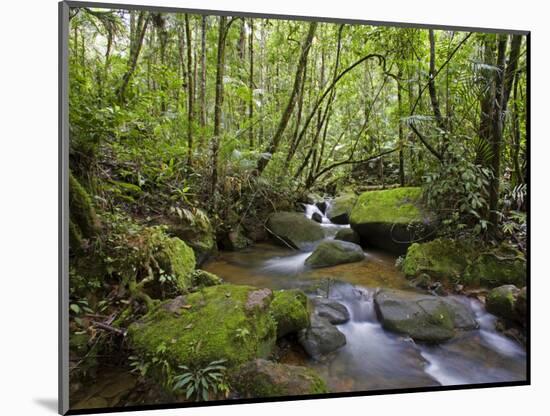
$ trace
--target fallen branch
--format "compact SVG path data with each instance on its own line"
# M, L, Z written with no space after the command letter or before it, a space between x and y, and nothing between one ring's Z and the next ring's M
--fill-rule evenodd
M117 335L124 337L126 336L126 330L119 329L107 324L102 322L92 321L92 325L96 327L116 334Z

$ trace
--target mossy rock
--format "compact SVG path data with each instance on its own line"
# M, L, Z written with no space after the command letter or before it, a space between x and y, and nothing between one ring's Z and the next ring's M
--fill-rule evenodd
M336 240L346 241L351 243L360 244L361 242L360 236L353 229L349 228L344 228L339 230L338 230L334 238Z
M320 242L311 255L305 260L305 264L310 267L317 268L334 266L336 265L361 261L366 257L360 245L344 241L336 240L327 240Z
M298 249L310 247L315 242L324 238L324 233L322 227L317 223L308 218L303 213L289 212L278 212L273 214L268 218L267 225L268 230L273 236L273 240L280 245L286 246L290 246Z
M352 193L348 193L337 197L331 201L328 207L326 214L331 221L336 224L349 224L349 217L354 206L357 200L357 195Z
M181 215L174 213L167 217L159 221L167 227L167 232L171 235L179 238L187 243L193 250L195 254L197 265L201 265L210 257L217 253L217 245L215 232L208 217L202 210L196 209L192 210L181 210Z
M494 287L505 284L512 284L523 286L526 280L526 265L524 256L520 252L509 246L503 244L497 247L484 247L475 242L461 241L450 239L442 238L423 243L416 243L410 246L402 265L402 270L408 278L413 278L425 273L431 277L452 283L474 286Z
M487 311L499 317L511 320L518 320L518 316L516 308L516 304L517 298L520 292L520 289L513 285L504 285L493 289L489 292L486 298L486 307Z
M440 238L424 243L414 243L408 249L402 264L402 270L409 279L424 274L437 279L446 279L456 283L460 282L463 273L475 252L470 246L456 240Z
M455 322L453 308L460 308L457 304L450 305L443 299L439 297L395 290L381 290L374 297L376 310L383 327L388 330L407 335L417 341L428 343L437 343L449 340L455 335Z
M72 250L79 250L82 245L83 239L90 239L94 237L99 233L100 227L100 222L92 202L90 195L71 172L69 172L69 215L70 219L69 228L69 235L70 239L69 243Z
M308 300L306 295L301 290L282 290L275 293L273 302L271 304L271 313L277 324L277 335L279 338L298 331L307 327L309 323Z
M285 396L292 396L322 394L329 392L324 380L313 370L305 367L276 363L262 359L256 359L242 366L233 381L234 386L241 396L248 398L259 398Z
M195 256L193 250L183 241L175 237L162 239L163 240L154 256L160 268L166 273L174 277L178 290L184 292L193 286L193 273L195 269Z
M360 195L350 214L350 225L360 236L363 243L381 248L399 254L404 254L411 242L422 240L428 237L433 230L434 217L422 207L421 200L422 193L419 187L405 187L387 190L367 191Z
M225 359L227 368L232 369L255 358L266 358L275 346L276 336L276 323L268 310L273 297L271 291L267 289L261 290L247 286L225 284L205 288L200 291L169 301L165 302L128 328L129 345L135 350L136 355L143 357L153 357L160 348L165 350L164 357L175 369L179 364L194 367L203 367L215 360Z
M495 287L507 284L512 284L521 287L526 284L527 275L526 260L522 253L505 244L493 249L485 252L481 252L467 267L464 274L465 282L486 287Z
M244 249L248 247L252 244L252 241L246 237L243 231L242 227L239 226L223 233L222 234L219 240L220 242L220 246L223 250L234 251L238 251Z
M193 285L200 287L205 287L223 284L223 279L216 275L210 272L198 269L193 272L192 277Z

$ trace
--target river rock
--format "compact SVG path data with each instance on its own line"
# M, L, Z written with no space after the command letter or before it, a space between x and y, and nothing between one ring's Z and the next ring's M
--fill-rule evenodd
M326 213L327 206L327 202L325 201L320 201L322 202L318 202L315 204L320 211L324 214Z
M318 223L322 223L322 220L323 218L321 214L317 212L314 212L311 218Z
M275 293L273 301L270 306L272 315L277 323L277 334L278 338L297 332L302 329L307 328L310 322L308 308L308 298L301 290L280 290Z
M334 300L323 298L314 298L313 303L315 309L315 313L319 316L328 320L332 324L342 324L349 321L350 317L350 314L346 306Z
M258 398L329 393L325 383L314 370L305 367L282 364L262 359L256 359L245 364L239 369L232 383L235 388L243 397L250 398Z
M338 330L335 326L330 323L328 319L318 316L314 314L311 318L310 327L299 332L298 340L304 349L312 358L317 359L321 358L324 355L334 351L346 344L346 339L343 333Z
M349 216L355 204L357 199L356 195L351 193L336 197L336 198L331 201L330 205L327 206L327 210L326 214L329 219L335 224L349 224Z
M452 299L395 290L380 290L374 297L376 310L383 327L389 330L407 335L417 341L429 343L436 343L445 341L455 336L455 329L472 329L478 326L473 315L466 306Z
M226 359L225 367L232 369L255 358L265 358L274 350L278 325L271 314L270 306L273 296L269 289L262 290L253 287L227 284L223 284L204 288L200 291L186 295L184 306L181 298L176 305L165 306L169 301L159 305L142 318L129 326L127 338L135 356L144 358L154 356L161 347L165 346L164 358L174 365L182 365L204 367L214 360ZM177 314L173 313L174 307L180 305ZM165 382L159 372L159 382Z
M511 320L518 320L518 316L516 308L516 304L520 291L515 285L504 285L491 290L486 297L486 307L487 311L499 317Z
M239 226L226 232L221 235L220 242L221 248L225 250L232 251L236 251L241 250L251 245L252 241L245 236L242 228Z
M358 244L361 242L360 237L353 229L349 228L344 228L339 230L338 231L334 237L336 241L337 240L345 241L353 243Z
M372 246L379 247L397 254L404 254L411 243L428 237L433 229L433 215L427 212L421 205L421 189L416 187L407 187L387 190L365 192L359 196L350 214L350 225L360 235L362 242Z
M293 212L278 212L273 214L268 218L267 225L268 230L272 235L275 242L284 246L290 246L294 248L303 248L323 238L324 234L323 230L319 224L309 219L302 214Z
M311 267L316 268L333 266L335 265L360 261L365 258L362 248L356 244L344 241L336 240L327 240L321 242L315 249L311 255L305 260L305 264Z
M497 247L487 247L473 242L444 238L439 238L428 242L412 244L408 249L402 264L402 270L408 278L415 278L425 273L432 278L436 278L449 283L476 286L495 287L504 284L514 284L523 285L526 280L526 264L524 255L509 245L502 244Z

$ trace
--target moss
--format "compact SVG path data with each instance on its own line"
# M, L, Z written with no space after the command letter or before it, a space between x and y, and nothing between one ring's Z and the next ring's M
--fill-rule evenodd
M128 332L130 344L139 354L146 356L155 352L162 344L166 346L166 358L174 365L203 366L215 360L227 359L226 367L231 368L257 357L266 357L274 347L276 336L276 324L266 308L247 308L248 295L256 289L247 286L227 285L220 285L210 287L186 296L186 303L179 313L174 313L161 306L150 313L141 321L130 326Z
M195 268L195 258L193 250L184 242L177 237L164 239L155 257L160 267L167 273L176 278L177 286L181 291L187 291L193 284L193 278L192 274Z
M255 360L242 367L234 379L233 384L240 394L246 397L254 397L258 398L315 394L324 394L329 392L325 383L314 370L304 367L282 364L264 360Z
M330 218L332 222L339 224L347 224L349 221L349 216L357 200L357 196L353 193L348 193L335 198L336 199L332 200L329 206L327 214L328 218Z
M440 238L426 243L416 243L410 246L402 265L402 270L408 278L416 277L423 273L427 273L430 277L471 286L495 287L505 284L512 284L523 286L526 280L526 265L524 256L518 251L507 245L503 244L497 247L487 247L475 242Z
M421 189L417 187L405 187L388 190L372 191L365 192L359 196L351 212L350 219L351 224L374 223L393 223L404 224L422 221L425 215L420 208Z
M99 221L94 208L89 194L88 193L71 172L69 172L69 211L70 219L74 229L71 233L78 233L85 238L90 238L98 234L99 228Z
M432 278L448 279L454 281L459 280L464 271L474 251L466 245L451 239L437 239L432 241L424 243L414 243L409 248L406 256L402 264L402 270L408 278L417 276L423 273L427 273Z
M519 286L524 286L526 282L526 262L524 256L518 252L510 252L507 248L500 247L498 250L486 252L481 254L466 268L464 276L466 282L470 284L479 285L489 287L495 287L506 284L511 284Z
M283 290L275 293L274 298L270 309L273 317L277 323L277 336L282 337L291 333L295 333L302 329L306 328L309 324L308 300L305 294L299 290Z
M501 317L512 320L517 318L516 307L516 300L520 291L518 288L513 285L504 285L491 290L488 294L486 300L486 307L489 312Z
M344 241L336 240L327 240L321 242L315 249L311 255L305 260L305 265L315 268L324 267L328 267L340 264L351 263L361 261L363 260L365 256L360 246L356 244Z
M223 283L223 280L218 276L212 273L208 272L204 270L194 270L192 277L193 283L195 286L204 287L218 285Z

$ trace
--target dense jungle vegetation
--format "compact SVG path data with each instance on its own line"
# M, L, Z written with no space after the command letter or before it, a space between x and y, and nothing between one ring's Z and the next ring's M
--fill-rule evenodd
M156 403L173 400L202 400L238 396L266 397L274 392L246 384L252 373L278 374L278 363L264 362L261 369L236 370L263 351L274 330L278 339L306 326L287 310L296 311L308 302L306 297L274 294L269 317L224 306L229 299L263 303L261 294L250 297L243 286L222 284L219 276L201 269L221 252L240 250L275 236L289 247L301 249L301 245L277 230L276 220L267 221L273 213L304 211L304 203L322 206L324 200L341 200L347 210L342 220L327 214L334 224L350 224L363 247L377 246L402 255L397 261L406 277L439 280L449 291L526 284L520 279L499 280L485 270L496 267L498 276L513 276L509 270L500 269L510 258L519 259L525 276L527 189L527 42L521 35L325 23L259 18L85 8L70 9L69 57L71 390L75 397L107 362L127 368L149 387L132 392L128 403ZM380 190L382 207L371 222L397 224L407 219L407 245L429 239L433 242L393 250L393 245L375 242L383 231L367 229L363 216L374 215L373 195ZM453 246L453 273L442 271L445 266L419 267L413 256L434 242L443 242L430 257L444 258L443 251ZM294 377L303 385L291 395L327 392L324 382L305 370ZM238 352L224 344L225 334L209 334L209 326L219 322L217 307L223 310L234 341L242 343ZM495 254L497 265L459 259L479 252ZM393 219L384 198L398 198L399 219ZM187 328L164 340L162 333L175 325ZM101 408L114 403L102 399L86 405ZM294 229L309 235L308 225L291 223ZM174 323L173 310L180 310L184 322ZM424 227L429 216L430 231L414 229L413 223ZM200 337L216 339L217 350ZM190 359L179 362L174 357L175 352ZM155 328L148 327L150 320L162 322ZM424 219L417 221L418 206Z

